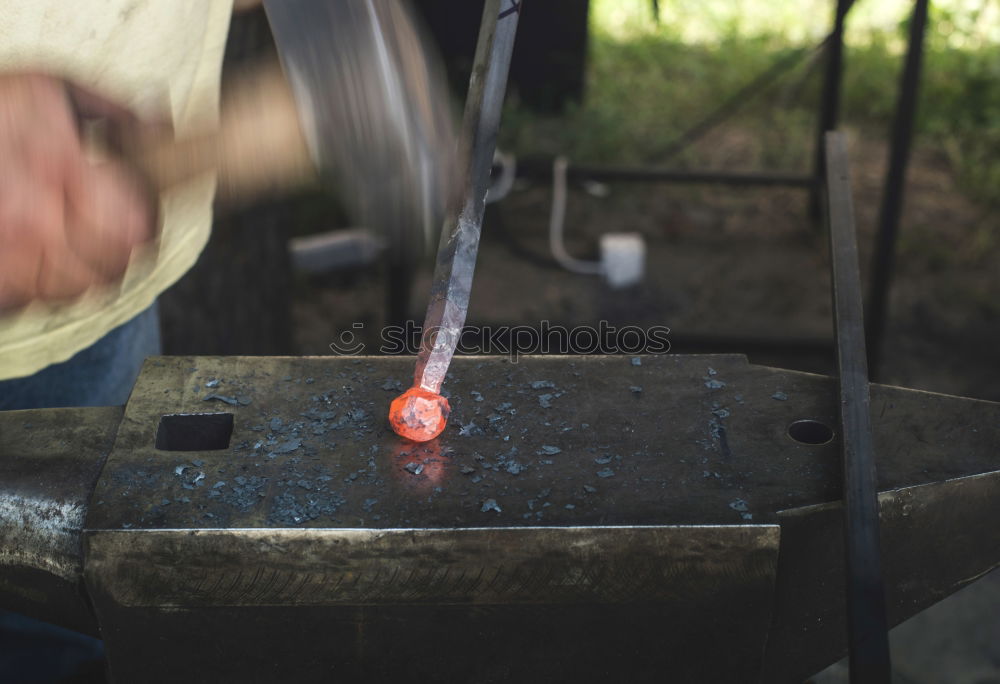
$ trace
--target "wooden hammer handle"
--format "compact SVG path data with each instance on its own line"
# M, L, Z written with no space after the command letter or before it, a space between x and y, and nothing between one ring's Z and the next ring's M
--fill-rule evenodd
M221 198L236 201L301 185L315 173L302 131L292 93L279 68L273 65L252 73L241 75L223 96L219 130L176 140L163 138L141 140L125 147L124 155L146 178L154 190L162 191L210 171L218 171L218 193Z

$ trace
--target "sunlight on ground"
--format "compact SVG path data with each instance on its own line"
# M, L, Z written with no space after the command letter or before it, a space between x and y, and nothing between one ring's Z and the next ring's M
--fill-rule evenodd
M615 40L624 40L658 34L688 43L715 44L732 37L768 37L787 43L817 42L829 31L832 21L834 2L830 0L787 0L777 3L760 0L660 0L660 26L654 24L650 0L591 0L591 27L596 33ZM977 0L936 0L933 4L936 31L949 48L976 48L988 44L1000 44L1000 3ZM913 5L912 0L858 0L849 16L847 42L852 45L867 45L874 39L887 40L894 50L902 50L903 44L899 24L908 17Z

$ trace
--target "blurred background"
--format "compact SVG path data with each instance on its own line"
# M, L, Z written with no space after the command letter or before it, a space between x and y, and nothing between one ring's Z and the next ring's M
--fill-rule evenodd
M596 259L602 234L639 232L646 248L646 270L640 282L615 290L599 277L569 273L552 258L548 237L552 192L548 166L557 154L576 164L623 165L702 171L812 173L823 75L821 42L832 29L833 0L528 0L523 10L499 146L523 171L503 199L488 206L468 322L475 325L611 325L670 326L673 352L745 352L753 363L824 373L834 373L827 238L802 188L653 183L569 182L564 227L567 251L580 259ZM1000 4L996 0L937 0L930 8L912 147L879 377L881 382L1000 402ZM337 202L324 194L306 193L219 216L211 243L197 267L161 299L165 353L324 355L346 329L375 353L382 325L423 318L432 259L408 267L388 263L365 240L355 240ZM863 278L868 281L912 2L860 0L846 23L840 129L848 133ZM1000 575L994 574L897 629L892 639L899 682L1000 682ZM482 5L464 0L416 2L445 57L458 109L464 95ZM262 14L235 17L226 59L227 72L272 50ZM336 248L320 267L295 255L301 239L333 232ZM847 681L842 664L818 676L817 681Z
M660 0L657 20L649 0L548 0L525 5L499 146L537 177L554 155L565 155L572 164L617 164L694 170L812 172L823 60L818 45L832 25L833 1L791 0L785 2ZM675 351L735 351L749 353L752 361L827 373L831 369L829 351L808 341L829 339L831 323L825 235L808 213L808 193L799 189L653 183L569 184L565 230L567 250L581 259L596 258L600 234L625 231L642 233L647 249L646 277L634 287L613 291L599 279L568 273L555 264L547 247L552 184L545 178L519 178L505 200L488 206L469 322L475 324L585 324L599 320L671 327ZM890 307L882 380L909 387L1000 400L998 251L1000 247L1000 6L988 0L944 0L932 4ZM170 353L325 354L341 330L361 322L372 335L389 319L423 318L431 258L408 281L365 248L317 277L293 270L286 246L291 238L350 228L333 199L321 194L305 194L219 216L212 244L198 268L164 298L166 347ZM841 126L849 134L863 277L868 274L911 4L902 0L856 3L847 20ZM479 20L478 2L418 1L452 74L457 109L464 94ZM235 17L227 54L227 72L272 50L262 14ZM687 142L681 138L739 92L737 105L703 135ZM804 345L749 344L756 338L804 339ZM759 87L745 88L769 70L774 75Z

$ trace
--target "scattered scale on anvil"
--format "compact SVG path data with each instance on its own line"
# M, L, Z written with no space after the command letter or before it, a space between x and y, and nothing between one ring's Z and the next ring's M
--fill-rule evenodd
M118 441L131 440L130 456L98 500L94 514L101 527L154 525L163 528L289 525L387 528L447 526L548 525L738 524L744 521L774 522L777 510L837 498L837 449L831 433L821 446L797 442L787 436L787 427L801 418L831 426L836 420L828 397L816 391L827 379L749 366L741 356L667 356L631 357L527 357L514 362L498 357L461 357L455 360L447 391L452 410L449 429L437 439L421 444L398 438L384 422L385 407L402 386L412 361L405 358L268 359L196 358L150 360L133 394L141 415L127 408L124 421L137 429L119 432ZM215 410L235 416L228 448L190 454L170 451L173 432L195 433L203 426L205 439L230 428L211 413ZM787 487L790 471L815 478L806 485ZM747 454L769 451L766 461L749 462ZM141 488L148 498L129 496Z

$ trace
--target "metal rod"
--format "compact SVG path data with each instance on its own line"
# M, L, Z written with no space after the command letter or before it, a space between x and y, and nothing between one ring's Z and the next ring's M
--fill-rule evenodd
M466 319L492 163L511 58L522 0L486 0L463 120L462 136L463 192L450 208L444 223L416 367L414 385L438 394L445 377Z
M642 167L579 165L569 165L566 172L568 179L577 181L588 180L606 182L665 182L687 184L720 184L738 186L782 186L811 188L817 184L819 180L809 175L784 173L776 173L689 171ZM527 178L551 180L552 172L552 162L536 159L518 160L517 176Z
M850 187L845 136L831 131L826 137L827 208L830 238L833 302L839 384L840 431L843 454L843 481L844 527L847 573L847 607L851 683L889 682L891 671L885 603L880 557L879 515L865 343L860 274L853 204Z
M826 43L824 84L821 98L815 156L814 177L822 180L825 168L825 133L836 129L839 117L843 63L844 28L847 14L853 4L853 0L836 0L833 28ZM811 194L810 207L810 215L817 220L820 216L820 191L818 183Z
M869 361L873 380L878 380L880 373L880 359L888 313L888 298L893 272L897 236L903 203L906 172L911 147L923 52L923 44L928 12L928 0L916 0L910 22L908 49L901 78L900 93L894 117L888 168L883 193L873 260L868 305L867 335L869 342Z

